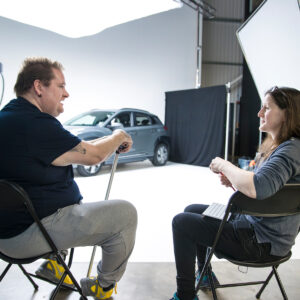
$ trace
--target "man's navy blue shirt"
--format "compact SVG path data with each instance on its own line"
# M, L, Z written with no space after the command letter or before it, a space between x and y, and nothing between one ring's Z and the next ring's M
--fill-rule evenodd
M50 165L56 158L73 148L82 141L63 128L61 124L57 119L46 113L41 112L38 108L22 97L13 100L4 107L0 113L0 139L1 143L0 152L0 179L16 182L23 187L28 194L32 201L39 217L43 218L52 214L60 208L78 203L82 198L78 187L74 179L72 166L59 167ZM15 236L26 230L33 222L32 218L24 211L11 214L4 213L0 211L0 238L3 239ZM5 201L5 199L0 199L0 201Z

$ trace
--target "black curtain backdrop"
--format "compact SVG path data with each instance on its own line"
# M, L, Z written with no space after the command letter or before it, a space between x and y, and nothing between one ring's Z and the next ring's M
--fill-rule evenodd
M261 105L261 101L251 73L245 59L244 58L243 65L243 70L242 93L240 104L239 127L237 142L236 155L239 156L246 156L254 158L256 153L259 142L259 119L257 114L260 109ZM246 0L245 5L245 21L262 2L262 0L253 1L249 0Z
M236 152L238 156L246 156L254 158L258 147L259 141L259 118L257 114L261 107L261 103L259 95L253 79L247 64L244 59L242 90L242 95L240 101L240 111L238 143Z
M208 166L213 158L217 156L223 157L224 151L225 122L226 112L226 86L218 86L188 90L178 91L166 92L165 124L171 137L171 145L170 160L176 162L201 166Z

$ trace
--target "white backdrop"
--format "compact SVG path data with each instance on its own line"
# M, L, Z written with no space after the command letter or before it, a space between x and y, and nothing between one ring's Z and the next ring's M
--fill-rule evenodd
M260 96L262 99L265 92L272 86L286 86L300 89L300 78L299 74L300 66L300 15L299 0L267 0L237 32L238 38L244 54Z
M92 108L110 108L133 107L149 110L164 120L165 98L164 91L194 88L196 69L196 16L193 10L186 7L180 8L143 18L110 28L92 36L81 38L71 39L49 31L0 17L0 61L3 65L3 73L5 77L6 85L2 106L14 97L13 88L19 69L24 58L30 56L45 56L59 61L64 65L67 86L70 96L65 105L65 113L59 118L63 121L79 113Z

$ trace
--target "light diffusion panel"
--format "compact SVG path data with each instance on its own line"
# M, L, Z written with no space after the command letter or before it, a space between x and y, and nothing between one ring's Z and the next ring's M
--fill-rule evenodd
M265 0L253 14L237 31L237 36L244 55L251 72L260 96L262 99L266 90L275 85L280 86L287 86L296 88L300 90L300 0Z

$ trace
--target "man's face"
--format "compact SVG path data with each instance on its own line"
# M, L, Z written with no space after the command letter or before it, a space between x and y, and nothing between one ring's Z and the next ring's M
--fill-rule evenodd
M56 117L64 111L62 100L63 102L69 95L65 88L65 81L63 73L59 70L55 69L53 69L54 78L50 81L50 85L48 87L43 85L42 84L41 91L41 96L42 94L40 101L42 111L51 115L54 117Z

